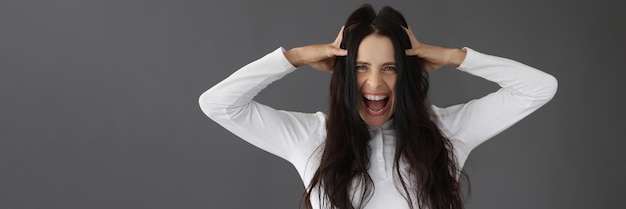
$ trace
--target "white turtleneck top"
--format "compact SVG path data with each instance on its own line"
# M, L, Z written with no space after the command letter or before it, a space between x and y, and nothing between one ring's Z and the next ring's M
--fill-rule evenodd
M231 132L257 147L289 161L297 170L305 186L308 186L319 164L326 134L326 114L321 112L305 113L277 110L252 100L260 91L273 82L296 70L285 57L283 47L243 67L202 94L199 99L200 107L206 115ZM442 108L432 105L436 123L444 135L451 141L458 165L462 166L470 153L476 146L511 126L549 101L556 94L557 82L554 77L536 69L509 59L483 54L468 48L464 48L467 52L466 58L458 69L469 74L481 77L498 84L500 89L481 98L472 100L465 103ZM400 191L394 185L393 164L395 148L395 134L391 124L388 122L379 127L369 127L371 138L369 143L371 150L369 173L374 183L375 189L374 194L364 207L367 209L400 209L409 208ZM313 208L325 208L319 204L318 194L311 194Z

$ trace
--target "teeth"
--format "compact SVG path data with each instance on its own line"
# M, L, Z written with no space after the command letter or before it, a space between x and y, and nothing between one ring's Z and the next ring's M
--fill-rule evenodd
M385 99L389 96L386 95L364 95L365 98L369 100L378 101Z
M368 110L369 111L374 114L379 114L385 110L385 108L381 109L377 111L370 109L372 108L367 108Z

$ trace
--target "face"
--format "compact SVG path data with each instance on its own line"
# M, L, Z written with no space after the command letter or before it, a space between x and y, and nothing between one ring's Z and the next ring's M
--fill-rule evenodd
M361 95L359 110L360 117L370 126L379 126L390 120L393 115L395 108L395 86L397 77L396 66L393 45L389 37L372 34L363 39L358 47L357 58L356 73L357 81Z

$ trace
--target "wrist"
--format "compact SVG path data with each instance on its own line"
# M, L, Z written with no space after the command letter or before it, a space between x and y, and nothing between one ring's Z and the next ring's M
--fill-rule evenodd
M299 53L299 48L292 48L284 53L284 54L286 58L292 65L296 67L296 68L301 66L302 64L302 62L298 53Z
M466 51L459 49L449 49L448 52L448 58L447 65L450 66L455 67L455 68L460 66L464 60L466 56Z

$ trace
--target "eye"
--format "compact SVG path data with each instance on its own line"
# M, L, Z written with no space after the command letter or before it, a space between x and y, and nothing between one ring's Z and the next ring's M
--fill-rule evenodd
M396 67L394 66L385 66L384 69L385 71L396 72Z
M358 65L355 67L357 71L363 71L367 69L367 66L365 65Z

